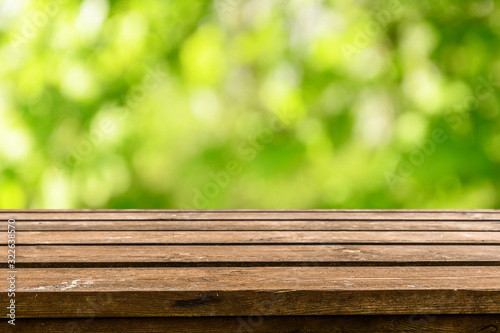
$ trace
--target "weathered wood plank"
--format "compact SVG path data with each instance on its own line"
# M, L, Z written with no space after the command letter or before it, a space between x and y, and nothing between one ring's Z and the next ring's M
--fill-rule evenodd
M251 316L235 317L165 318L97 318L65 319L22 319L16 328L15 332L66 332L70 333L81 332L130 332L139 333L144 332L209 333L229 332L244 333L291 333L358 333L362 332L379 333L424 333L429 332L452 333L496 333L500 324L500 315L425 315L373 316L303 316L281 317ZM5 321L0 323L0 332L14 332Z
M56 220L182 220L368 220L436 220L493 220L500 221L500 212L496 210L82 210L78 211L64 210L53 211L47 210L34 210L30 211L22 210L5 210L0 213L0 219L6 220L10 218L25 221Z
M478 246L471 250L470 246L359 245L355 246L326 245L266 246L111 246L107 245L99 246L56 246L47 245L43 246L23 246L17 248L17 267L113 267L190 266L298 266L302 265L319 266L360 266L441 265L500 265L500 246Z
M135 290L134 286L142 286L141 290L148 291L166 290L173 291L192 290L196 291L217 290L285 290L289 289L316 290L413 290L418 289L429 290L433 289L452 290L460 289L481 290L500 290L500 267L479 266L477 267L315 267L300 267L226 268L222 267L212 268L135 268L132 272L124 268L95 268L23 269L18 272L19 277L24 282L18 287L19 292L48 291L62 292L57 286L60 281L66 281L72 277L79 276L82 285L86 280L95 282L86 287L85 291ZM0 285L4 290L8 283L2 279ZM415 285L409 286L410 280ZM45 288L38 288L46 284ZM2 269L2 274L7 270ZM352 283L346 284L346 280Z
M41 318L52 317L64 318L89 317L221 316L284 315L361 315L430 313L437 314L500 314L500 267L479 267L307 267L211 268L130 268L18 269L17 273L16 314L18 318L29 317ZM6 304L7 279L1 279L0 301ZM1 269L1 275L6 276L6 269Z
M100 231L78 232L69 231L39 232L17 232L16 243L29 245L42 244L302 244L306 243L317 244L371 244L375 243L398 244L481 244L500 245L500 232L425 232L417 231L411 232L399 231L311 231L296 232L288 231L219 231L215 232L205 231ZM1 233L0 238L0 244L7 244L7 233Z
M253 221L207 221L138 221L121 220L117 221L40 221L34 222L17 221L15 230L22 231L111 231L115 230L130 231L143 231L147 230L156 231L210 231L244 230L251 231L323 231L344 231L353 230L378 231L382 230L393 231L500 231L500 222L470 221L421 221L417 223L405 221L372 221L368 220L356 221ZM0 221L0 229L7 229L7 221Z

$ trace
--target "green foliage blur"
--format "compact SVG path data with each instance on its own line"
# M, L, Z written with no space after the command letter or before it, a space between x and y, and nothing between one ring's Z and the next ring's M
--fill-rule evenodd
M0 208L437 208L500 208L500 135L499 108L500 74L500 4L491 0L463 1L389 0L385 1L311 0L142 0L54 0L50 1L0 0Z

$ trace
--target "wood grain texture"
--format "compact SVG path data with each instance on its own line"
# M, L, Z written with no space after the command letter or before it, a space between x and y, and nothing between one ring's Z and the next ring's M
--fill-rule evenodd
M121 231L57 232L43 232L28 231L17 233L16 243L21 245L50 244L193 244L302 244L306 243L315 244L372 244L376 243L391 244L481 244L500 245L500 232L432 232L416 231L412 232L378 231L358 231L354 232L344 231L333 232L327 231L304 231L300 232L284 231L219 231L215 232L201 231ZM7 244L7 233L1 233L0 244Z
M500 222L470 221L420 221L416 223L405 221L372 221L368 220L354 221L254 221L217 221L130 221L126 220L112 221L40 221L34 222L18 221L16 228L20 231L139 231L229 231L245 230L250 231L366 231L500 231ZM0 230L7 229L7 221L0 221Z
M500 313L500 267L477 267L360 267L290 267L228 268L224 267L190 268L84 268L25 269L18 270L18 284L16 293L18 317L55 317L66 318L94 316L99 317L211 316L235 316L263 314L268 315L347 315L431 313L436 314L488 314ZM0 300L6 304L7 280L0 282L1 289ZM266 310L258 309L265 302L275 304ZM96 313L94 304L100 300L101 311ZM1 272L6 276L6 269Z
M84 285L85 281L93 282L85 286L85 291L111 291L134 290L139 286L145 291L177 291L190 290L200 292L210 290L230 291L239 290L267 290L271 291L290 290L410 290L422 289L457 290L463 289L478 290L500 290L500 267L478 266L474 267L302 267L289 267L285 269L280 267L243 267L239 268L223 267L151 268L135 268L131 270L124 268L57 268L51 269L27 268L19 271L18 276L24 282L16 289L20 292L62 292L66 290L75 291ZM80 277L77 288L63 286L65 280L70 285L75 276ZM7 281L1 280L0 285L3 289L8 285ZM6 275L6 270L2 268L2 274Z
M56 210L52 211L48 210L5 210L0 213L0 219L6 220L12 218L22 221L59 220L81 220L85 221L94 220L194 220L250 220L254 221L263 220L370 220L396 220L403 221L426 220L442 221L449 220L464 220L468 221L487 220L500 221L500 212L496 210Z
M278 317L257 316L180 318L96 318L74 319L23 319L22 324L14 331L4 322L0 323L0 332L66 332L70 333L83 332L97 333L102 332L125 332L142 333L146 332L207 333L227 332L244 333L312 333L358 333L362 332L379 333L425 333L429 332L450 333L498 333L500 325L500 315L440 315L421 314L417 315L391 316L300 316Z
M498 333L500 310L500 210L202 210L62 210L42 211L2 210L0 214L0 229L7 230L7 219L16 218L16 305L19 331L114 332L120 331L139 332L168 330L182 332L453 332ZM0 237L4 255L0 276L7 276L7 232L1 232ZM8 280L1 278L0 283L0 304L7 304ZM0 331L9 331L11 327L0 326Z
M458 265L467 266L488 265L500 265L500 246L476 246L472 252L470 246L443 246L387 245L358 245L354 246L330 245L245 246L126 246L105 245L101 246L84 246L78 245L64 246L44 245L40 246L19 246L17 253L18 267L130 267L163 266L316 266L397 266L406 265L411 266L426 265L443 266Z
M41 292L16 293L17 311L15 315L19 318L78 318L101 317L148 317L249 316L266 315L288 316L305 315L381 315L394 314L409 315L415 313L450 314L499 314L500 293L496 291L482 290L472 291L468 290L446 291L434 289L426 290L402 290L397 293L387 290L380 291L366 290L359 291L347 290L333 290L249 291L214 291L201 293L197 291L143 291L139 289L134 291L97 292L77 291L55 293ZM270 309L261 307L270 303L276 306ZM279 293L284 296L274 301ZM0 297L2 303L8 300L4 297ZM106 303L108 299L113 301Z

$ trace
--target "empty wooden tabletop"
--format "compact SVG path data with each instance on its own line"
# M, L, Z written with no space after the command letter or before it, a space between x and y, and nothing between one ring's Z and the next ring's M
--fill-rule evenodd
M398 331L419 332L440 330L444 332L497 332L500 309L500 211L492 210L254 210L214 211L165 210L29 211L0 211L0 226L6 231L9 218L15 220L16 317L21 325L25 319L27 331L107 331L111 324L126 327L131 331L157 331L165 322L192 332L202 332L207 322L213 323L207 332L225 331L221 327L233 327L229 331L252 332L336 332L320 328L319 321L334 323L340 332L356 332L356 316L373 326L357 326L358 331L394 332ZM0 234L0 245L5 249L2 273L6 278L11 270L7 265L8 232ZM9 281L4 277L0 281L2 304L8 304ZM182 321L186 317L204 317L191 321ZM378 315L384 315L388 324L383 324ZM141 327L139 318L150 318Z

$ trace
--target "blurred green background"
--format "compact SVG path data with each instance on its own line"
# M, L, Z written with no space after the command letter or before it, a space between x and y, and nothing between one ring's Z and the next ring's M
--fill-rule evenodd
M500 82L500 6L492 0L465 1L231 0L209 1L114 0L56 1L1 0L0 11L0 208L500 208L500 123L498 119Z

